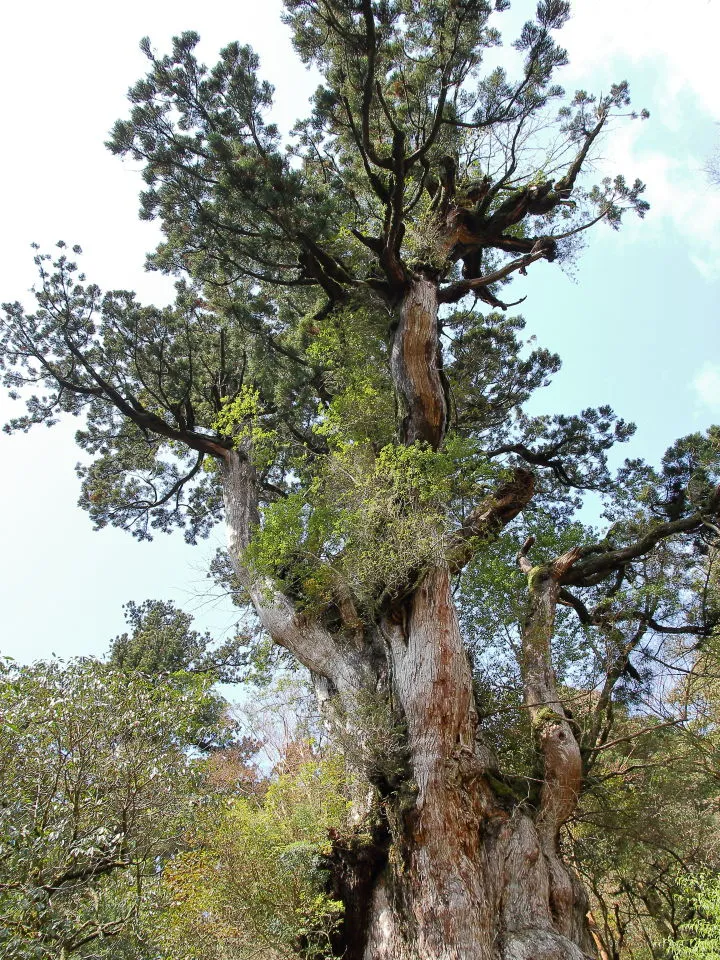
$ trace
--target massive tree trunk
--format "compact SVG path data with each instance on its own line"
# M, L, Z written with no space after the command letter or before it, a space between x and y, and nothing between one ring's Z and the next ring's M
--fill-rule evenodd
M532 495L532 476L523 470L478 507L448 549L448 560L425 571L420 581L359 629L330 629L303 614L272 584L244 568L241 557L258 519L256 471L243 451L230 451L221 465L232 557L266 630L312 672L320 696L352 717L352 702L369 696L382 698L406 736L405 767L394 778L375 779L376 799L370 822L352 843L338 839L334 857L336 891L346 902L345 925L337 953L347 960L579 960L596 954L586 921L587 902L579 882L563 864L557 847L560 828L573 812L580 784L579 748L558 699L549 653L558 588L554 570L530 575L530 601L523 635L525 695L545 780L537 801L521 797L504 778L485 743L474 700L471 666L462 641L451 591L452 578L484 537L488 541L516 514ZM449 410L438 339L436 284L422 276L410 283L400 308L393 347L392 370L401 411L403 441L442 445Z
M549 827L548 804L541 801L536 809L523 805L505 786L490 751L484 746L474 702L470 665L461 640L446 568L437 568L429 572L409 602L405 624L386 624L394 692L407 726L413 783L411 803L407 791L388 801L392 848L373 892L368 922L348 956L372 960L568 960L595 955L585 920L587 905L581 886L561 862L557 847L558 820L570 814L566 807Z

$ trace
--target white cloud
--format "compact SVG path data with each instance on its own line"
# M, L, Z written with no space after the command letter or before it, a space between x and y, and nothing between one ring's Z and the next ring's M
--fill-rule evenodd
M692 263L705 280L710 281L717 279L720 274L720 264L717 258L712 260L708 260L698 255L693 255L689 256Z
M702 404L714 410L720 410L720 365L712 365L708 364L700 370L693 382L693 386L698 398Z
M720 5L712 0L685 0L681 11L673 0L576 0L572 7L572 17L562 34L562 43L568 48L571 60L569 73L581 76L590 71L616 68L619 60L625 69L630 63L652 71L652 84L659 94L658 100L669 108L681 92L692 93L699 108L716 117L720 116L717 97L717 38L720 31Z
M608 91L611 83L628 79L635 109L648 108L652 114L648 123L619 118L602 144L596 170L601 176L623 173L630 182L637 176L646 183L651 210L644 224L630 216L614 242L624 244L644 243L650 238L668 240L677 247L678 257L687 257L706 283L720 279L720 188L710 186L704 168L716 145L720 148L720 108L716 90L716 41L720 31L720 2L716 0L687 0L679 17L676 4L665 0L573 0L571 19L556 38L568 50L569 64L557 76L568 92L580 87L597 95ZM508 36L516 34L521 20L528 16L529 6L517 4L503 22ZM511 55L507 47L502 56Z
M630 123L623 128L617 127L608 142L609 155L597 164L599 170L609 173L623 172L631 179L637 176L647 184L646 196L652 206L644 224L636 228L634 218L629 218L622 232L630 242L640 238L671 234L703 278L709 283L720 278L720 188L709 184L699 159L682 147L674 148L672 140L664 141L660 146L650 149L645 146L646 127L639 123Z
M558 37L569 53L570 63L561 77L567 89L580 85L596 93L607 91L611 82L628 78L635 108L648 107L652 117L647 123L619 121L603 146L604 157L596 166L605 174L623 173L631 180L637 176L646 183L651 209L641 235L672 236L706 282L720 279L720 188L710 185L704 168L720 138L715 122L720 116L716 77L716 44L720 29L720 3L703 0L686 0L681 17L671 0L576 0L571 20ZM631 241L641 236L629 219L623 237Z
M630 182L638 177L647 184L646 198L652 206L644 224L629 216L613 243L628 244L668 241L676 248L678 259L687 258L705 283L720 280L720 187L710 185L705 168L713 153L720 150L720 100L717 95L717 38L720 34L720 0L686 0L680 16L676 4L664 0L572 0L570 21L557 35L558 42L568 50L569 64L556 76L568 92L580 87L596 95L607 93L613 82L629 80L633 109L650 109L648 122L618 117L599 147L600 157L594 166L601 176L623 173ZM534 4L514 4L510 14L503 14L500 24L507 37L515 35ZM498 61L513 56L507 46L497 53Z

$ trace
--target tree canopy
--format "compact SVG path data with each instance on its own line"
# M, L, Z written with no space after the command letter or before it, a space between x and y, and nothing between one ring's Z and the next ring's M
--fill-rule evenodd
M290 4L287 15L300 55L324 73L311 117L299 124L290 149L263 118L271 103L271 89L256 78L257 59L249 48L231 43L211 70L196 62L194 33L177 38L171 54L160 57L143 41L151 70L131 91L132 117L116 124L109 147L144 164L143 216L159 218L167 239L148 263L180 276L176 304L164 309L140 306L129 292L102 292L83 282L64 250L54 268L39 254L38 313L28 315L19 304L7 305L2 356L9 390L41 389L9 429L23 429L66 412L85 414L78 439L93 461L82 468L83 504L97 525L128 525L140 538L179 523L192 541L220 517L220 500L203 461L233 446L248 419L276 438L260 475L264 499L274 501L296 485L299 459L316 463L340 439L386 445L396 440L394 404L414 404L409 383L393 398L391 371L392 310L415 272L436 276L446 310L441 420L406 438L437 444L447 422L487 460L521 458L549 468L557 486L598 487L604 483L604 450L633 429L606 409L553 418L519 416L523 402L558 369L558 358L541 349L522 352L521 321L451 306L469 296L498 309L502 283L537 260L571 256L574 237L599 218L617 227L626 208L644 213L643 184L628 188L622 178L581 188L579 177L593 145L629 102L626 83L599 100L583 92L568 101L550 78L566 57L552 36L568 15L567 3L542 3L515 45L526 56L520 77L511 79L500 68L484 78L479 73L484 53L500 40L485 2L436 8L364 5L355 12L343 4ZM233 403L242 423L217 417Z

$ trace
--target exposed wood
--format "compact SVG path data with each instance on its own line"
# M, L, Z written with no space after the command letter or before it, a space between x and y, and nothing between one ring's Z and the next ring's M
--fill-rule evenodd
M412 773L412 793L389 802L392 842L387 863L374 892L364 960L582 960L592 954L592 943L585 924L586 900L580 884L561 864L554 844L546 844L547 825L540 816L538 823L518 806L512 813L496 797L491 784L496 762L483 742L472 695L472 678L451 598L449 572L440 566L429 572L411 599L406 624L385 623L391 659L393 689L407 726Z
M438 328L438 303L437 282L419 276L411 282L400 306L399 322L393 340L391 363L393 379L402 410L401 438L408 444L423 440L435 448L439 447L445 434L448 418L448 403L445 385L441 374L442 359Z

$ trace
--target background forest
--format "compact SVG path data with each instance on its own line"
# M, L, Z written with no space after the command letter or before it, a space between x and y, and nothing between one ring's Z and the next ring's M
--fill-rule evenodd
M409 638L422 585L447 570L493 802L514 822L525 816L543 826L552 810L559 858L587 890L588 945L601 958L720 958L720 427L653 425L661 440L646 463L632 425L606 403L588 408L581 372L558 406L548 385L561 369L532 318L538 271L551 292L560 267L577 277L581 302L594 267L595 232L605 230L625 260L645 224L644 182L618 174L612 138L640 127L647 111L631 106L625 83L567 96L554 83L563 80L565 3L508 13L507 38L515 38L519 84L492 61L499 38L487 24L485 3L432 6L436 37L428 41L402 4L287 4L296 50L324 82L311 105L287 112L310 120L279 132L261 113L270 111L271 91L251 52L226 46L213 71L198 66L196 34L176 36L171 54L143 42L146 76L132 90L107 146L145 170L142 216L163 226L149 269L177 281L172 306L142 307L133 294L111 288L105 295L82 275L81 249L38 252L33 314L18 302L4 304L2 360L10 432L79 417L81 504L103 537L128 529L141 542L176 528L204 551L214 594L226 598L221 628L167 599L125 603L125 629L104 628L83 612L89 586L76 582L69 636L75 623L93 624L96 657L59 639L64 658L22 654L22 636L0 672L0 953L13 957L265 960L356 955L348 933L366 922L352 913L363 866L412 844L406 831L421 792L412 712L393 685L398 653L379 668L378 646ZM410 360L402 361L412 289L436 288L439 418ZM582 787L573 788L573 810L547 799L555 780L546 729L577 743ZM696 345L698 393L711 405L715 392L717 335ZM632 337L616 338L611 351L634 367L653 368ZM427 65L384 39L393 31L423 48L436 44ZM697 177L712 209L712 149L698 157ZM343 69L346 38L364 22L362 55ZM349 17L323 46L313 17ZM715 269L712 245L696 270L710 285ZM226 516L231 532L229 549L219 548L214 526ZM573 323L550 291L558 331ZM444 74L443 30L457 30ZM376 24L386 73L372 64ZM502 2L489 21L506 34ZM657 264L639 283L659 289ZM292 630L281 622L282 604L293 605ZM681 353L675 315L666 330ZM68 557L53 556L54 567L69 567ZM644 400L658 385L642 380Z

